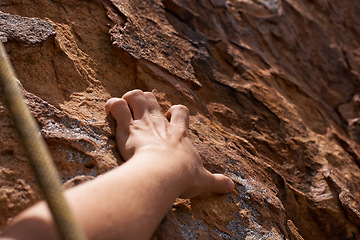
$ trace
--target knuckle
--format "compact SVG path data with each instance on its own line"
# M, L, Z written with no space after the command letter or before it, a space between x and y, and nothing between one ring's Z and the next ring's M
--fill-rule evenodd
M151 92L145 92L143 93L147 96L153 96L155 95Z
M148 99L156 100L156 99L155 95L151 92L144 92L145 97Z
M113 100L110 106L108 106L108 111L115 113L116 113L120 110L118 109L125 109L123 108L127 107L127 103L124 99L120 98L117 98Z
M120 102L125 102L125 104L126 104L125 100L120 98L112 98L108 100L105 105L105 108L108 114L115 106L118 106L118 104L123 104Z
M126 100L126 99L130 99L134 97L139 95L143 95L145 93L141 90L137 89L130 91L124 94L122 98Z
M189 112L189 110L186 106L182 105L178 104L180 105L174 105L172 108L173 112L174 110L177 111L181 111L186 113L187 115Z
M113 103L112 105L115 106L123 106L127 105L127 102L122 98L117 98Z

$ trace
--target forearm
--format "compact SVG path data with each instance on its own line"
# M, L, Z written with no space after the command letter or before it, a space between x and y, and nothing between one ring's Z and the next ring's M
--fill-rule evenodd
M138 154L120 167L113 170L94 180L81 185L69 190L65 193L71 208L80 225L85 231L89 239L146 239L150 238L155 229L180 193L180 174L172 174L161 155L149 154ZM46 231L47 236L53 235L51 239L56 239L53 223L49 211L43 202L33 207L21 214L12 228L10 233L14 236L14 234L23 232L24 227L29 226L29 222L40 222L41 224L33 224L32 230L36 232L42 232ZM30 239L28 234L25 239ZM164 167L159 169L159 165ZM39 228L34 230L34 226ZM19 239L23 238L19 235Z
M162 156L146 154L147 155L137 155L120 167L99 178L96 182L85 184L77 189L70 190L67 194L70 204L77 207L74 212L90 238L91 239L146 239L150 237L164 216L180 193L178 183L181 183L176 175L165 169L167 167L162 160ZM159 169L159 165L165 167Z

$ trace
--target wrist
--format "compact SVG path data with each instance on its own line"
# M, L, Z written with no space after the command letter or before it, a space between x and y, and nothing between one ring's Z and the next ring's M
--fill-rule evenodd
M196 185L196 172L198 168L198 163L201 162L200 157L197 153L189 152L185 149L181 149L181 147L173 149L161 146L155 147L145 147L137 150L134 154L128 161L130 163L136 164L139 169L142 169L152 176L153 180L159 182L163 185L169 185L171 189L176 192L176 197L183 195L192 186Z

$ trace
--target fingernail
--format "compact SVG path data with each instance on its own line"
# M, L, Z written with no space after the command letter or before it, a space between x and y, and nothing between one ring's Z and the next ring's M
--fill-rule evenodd
M235 185L233 181L230 179L228 179L228 184L227 182L228 187L227 185L227 191L230 192L234 189Z

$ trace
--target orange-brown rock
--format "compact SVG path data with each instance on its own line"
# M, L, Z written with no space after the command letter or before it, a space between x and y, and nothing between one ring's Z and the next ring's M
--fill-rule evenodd
M225 173L236 182L236 190L232 194L211 196L190 200L178 200L156 231L154 239L360 239L360 91L359 87L360 59L360 7L356 0L339 1L321 0L308 1L292 0L213 0L188 1L184 0L100 0L94 1L56 0L1 0L0 5L0 38L5 44L24 90L28 104L37 121L53 155L62 180L69 186L99 175L123 163L116 149L112 118L105 116L104 105L108 98L121 95L135 87L147 91L154 91L164 111L172 104L183 104L189 107L191 115L190 133L206 167L213 172ZM40 191L21 148L5 107L0 103L0 224L3 228L12 217L41 198Z

